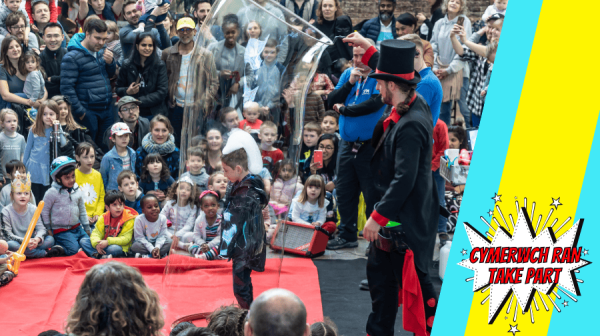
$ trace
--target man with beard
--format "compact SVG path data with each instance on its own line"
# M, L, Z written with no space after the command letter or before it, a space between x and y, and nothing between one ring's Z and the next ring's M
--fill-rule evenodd
M107 25L100 19L91 19L86 26L85 34L78 34L74 35L68 47L68 52L63 58L61 65L61 80L60 89L62 94L67 97L71 103L71 111L76 121L88 129L92 138L97 144L101 144L104 132L113 124L112 97L112 88L109 80L114 76L116 69L116 62L113 58L113 53L108 49L103 49L107 39Z
M61 64L63 57L67 52L66 48L62 46L64 41L64 36L62 27L57 23L47 23L41 31L43 34L43 38L46 45L45 49L40 54L41 64L45 71L46 76L45 84L49 97L53 97L61 94L60 90L61 76ZM42 6L36 6L37 8Z
M123 58L126 59L130 56L131 51L138 35L143 32L136 31L142 12L136 7L136 0L126 0L123 7L123 11L124 17L128 24L119 30L119 36L123 53ZM152 12L145 25L144 32L150 32L158 45L158 51L167 48L171 46L171 41L168 33L162 24L155 27L154 22L157 16L164 14L168 11L169 5L167 4L163 6L157 6Z
M211 4L210 0L196 0L190 10L192 16L196 22L196 29L199 30L204 21L211 9ZM218 41L222 41L224 39L224 35L222 29L219 25L214 25L210 27L210 31L214 40L210 42Z
M353 61L354 67L346 70L342 75L334 91L329 94L327 101L330 107L340 114L339 123L339 132L342 139L339 150L338 172L336 182L336 191L338 199L338 208L341 218L338 237L328 242L327 249L332 250L357 247L357 227L359 198L362 191L366 205L366 216L370 215L376 200L373 187L373 179L369 166L369 161L374 153L371 141L374 128L377 122L383 114L385 108L376 89L376 80L368 77L372 70L369 66L360 62L365 52L365 48L355 46L353 50Z
M427 102L416 90L421 77L414 67L416 48L413 42L398 40L386 40L381 43L381 52L377 52L372 46L367 49L362 61L377 70L368 76L376 80L383 102L393 107L391 113L379 120L373 134L374 153L369 165L373 174L373 186L379 200L365 226L363 233L366 240L372 242L367 264L367 274L372 302L372 311L368 319L366 331L369 335L393 335L398 305L403 302L403 328L422 336L430 333L437 305L437 296L428 273L428 269L433 254L439 209L436 188L431 172L431 163L433 140L433 127L432 116ZM343 40L355 46L368 47L368 42L357 33L353 33ZM399 290L401 290L403 301L399 302Z
M187 16L177 21L177 33L180 40L174 45L164 51L161 57L167 68L168 86L167 102L169 110L169 118L174 129L174 134L177 146L180 147L181 135L189 132L196 136L203 129L207 114L212 110L212 103L216 98L219 83L213 55L204 47L194 51L195 43L193 39L196 31L194 21ZM194 93L192 97L187 96L188 70L191 64L194 68L193 78L194 84ZM189 120L195 122L194 126L183 131L184 106Z
M369 38L376 41L376 47L379 51L381 41L391 39L396 39L397 37L395 29L395 22L394 13L396 6L396 0L379 0L379 16L365 22L360 32L360 34L366 38Z
M7 17L5 22L7 30L9 34L14 36L20 40L22 48L23 48L22 53L24 53L27 51L32 50L39 53L39 45L37 39L33 33L28 33L28 40L25 35L27 26L26 24L28 19L26 17L22 12L18 11L16 12L11 12ZM5 37L0 35L0 45Z

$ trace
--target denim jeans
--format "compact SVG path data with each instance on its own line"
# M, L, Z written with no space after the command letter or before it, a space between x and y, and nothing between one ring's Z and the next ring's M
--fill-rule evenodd
M471 118L472 126L475 127L479 127L481 119L481 116L472 115L472 120Z
M83 120L78 119L76 120L80 125L84 126L89 130L90 136L102 149L106 153L109 151L108 147L103 140L104 134L108 128L110 128L114 123L112 107L104 111L95 111L87 110Z
M67 256L75 255L81 247L87 256L91 256L97 251L91 246L90 238L81 225L76 228L56 234L54 236L57 245L63 246Z
M437 191L440 205L445 208L446 204L445 199L445 179L440 175L439 170L433 171L433 177L436 183ZM439 214L438 225L438 233L447 233L447 218Z
M113 258L117 258L125 256L122 246L118 245L108 245L104 250L106 253L106 255L112 255Z
M471 114L466 103L466 99L468 91L469 83L469 78L463 77L463 84L461 90L460 100L458 102L461 114L463 115L465 123L465 127L467 128L471 127ZM443 120L448 126L451 126L451 110L454 102L452 100L441 104L441 106L439 119Z
M44 239L41 244L40 244L34 249L26 248L24 255L28 258L41 258L46 256L46 250L50 248L55 245L55 239L51 236L47 235ZM15 252L19 249L21 243L14 241L8 241L9 250Z

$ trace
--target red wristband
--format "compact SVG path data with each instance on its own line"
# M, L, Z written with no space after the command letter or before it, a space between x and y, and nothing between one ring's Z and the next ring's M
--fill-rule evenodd
M375 210L374 209L370 216L381 226L386 226L388 223L389 221L390 220L380 214Z

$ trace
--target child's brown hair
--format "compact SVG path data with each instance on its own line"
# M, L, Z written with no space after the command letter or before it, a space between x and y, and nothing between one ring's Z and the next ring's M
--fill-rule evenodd
M221 123L225 123L226 121L226 116L228 113L235 112L237 113L236 109L235 109L232 107L225 107L223 108L222 108L219 114Z
M43 114L46 108L52 110L56 115L56 120L58 120L60 114L58 104L52 100L46 100L41 103L40 109L39 107L38 112L35 122L30 126L32 133L41 137L45 137L45 129L46 127L43 122Z
M332 110L328 110L323 114L321 122L325 117L331 117L335 119L337 124L339 124L339 117L338 113Z
M26 66L26 62L32 59L36 62L37 66L36 70L40 71L42 73L43 77L46 77L45 71L41 65L41 59L35 52L31 51L26 51L23 55L19 60L18 64L18 68L20 73L25 76L31 72L27 70Z
M26 167L22 161L18 160L15 159L8 162L5 167L7 174L13 175L15 171L18 171L22 173L26 173Z
M308 187L313 186L320 187L321 190L318 199L318 204L319 208L324 207L325 195L325 184L322 175L311 175L306 181L303 189L301 194L298 199L299 202L303 204L308 201L308 197L307 192Z
M66 125L65 129L68 131L72 131L76 129L79 129L84 128L78 124L73 117L71 110L71 105L67 97L62 95L58 95L51 98L54 102L56 102L59 107L59 111L60 109L60 104L64 103L65 104L66 104L69 112L66 117L65 119L66 123ZM57 116L57 120L60 120L60 111Z
M122 183L125 178L129 178L137 182L137 177L133 171L128 170L124 170L118 175L117 180L118 186L121 186Z
M196 146L188 149L188 160L193 156L201 158L204 162L205 160L205 154L201 147Z
M310 336L337 336L338 332L337 327L333 321L327 317L324 317L324 320L321 322L317 322L313 323L310 327Z
M244 336L244 324L248 311L239 307L234 305L223 306L216 310L207 317L208 324L207 328L218 335L239 336Z
M196 188L194 184L190 184L191 189L190 196L186 204L181 205L184 206L190 205L190 209L196 206L196 209L200 209L200 202L198 196L198 188ZM167 193L167 199L172 201L172 205L175 205L179 202L178 197L177 190L179 186L182 182L181 181L177 181L172 184ZM183 183L188 183L190 182L183 181Z
M305 125L304 126L304 131L315 132L316 132L319 137L322 133L322 130L320 125L318 123L314 122L310 122Z
M216 176L220 175L225 176L223 171L219 170L214 172L209 176L208 182L208 186L213 185L214 181L216 177Z
M75 153L76 156L80 156L85 154L89 154L93 150L95 154L95 150L93 146L93 145L88 142L81 142L77 147Z
M165 181L169 179L170 173L169 169L165 161L160 154L156 153L151 153L146 156L143 161L142 171L141 176L141 180L145 180L151 177L147 168L148 164L158 162L162 163L162 167L160 175L160 180Z
M222 156L221 161L225 164L233 169L239 165L245 173L249 170L248 165L248 157L246 151L242 148L239 149L234 151L228 154Z

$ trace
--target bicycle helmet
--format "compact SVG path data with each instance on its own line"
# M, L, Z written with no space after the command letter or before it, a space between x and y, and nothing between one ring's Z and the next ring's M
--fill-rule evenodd
M51 177L55 182L56 180L56 175L62 170L67 167L71 166L75 168L77 164L75 160L69 157L65 156L60 156L53 160L51 166Z

